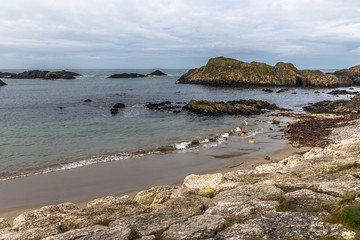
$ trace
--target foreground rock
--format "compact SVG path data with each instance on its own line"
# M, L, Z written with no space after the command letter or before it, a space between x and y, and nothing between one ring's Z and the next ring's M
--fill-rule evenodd
M323 220L326 214L322 213L296 213L286 212L284 213L271 213L257 219L250 220L246 223L242 224L236 224L222 232L218 233L215 237L216 240L234 239L239 240L245 240L257 238L272 239L289 239L293 238L300 239L313 239L332 236L343 239L351 239L355 237L355 233L346 229L340 225L335 224L325 223Z
M212 116L217 115L236 115L240 114L245 115L258 115L263 113L262 109L269 109L274 110L278 108L275 104L271 104L265 101L258 100L260 101L249 99L251 100L245 100L222 102L213 102L204 100L200 101L192 100L185 106L184 105L183 110L184 110L202 115Z
M216 215L210 217L206 215L199 215L201 216L196 216L189 219L186 222L173 225L166 231L164 233L165 236L170 239L206 239L214 237L216 233L224 229L226 221L223 217Z
M7 228L11 226L9 222L6 218L0 218L0 229Z
M187 189L191 192L199 195L206 196L212 196L217 186L222 183L223 177L222 173L219 173L215 174L195 175L190 175L185 178L182 187Z
M338 78L334 75L330 74L326 74L320 71L306 70L298 70L293 64L280 62L273 66L262 63L254 62L248 63L229 58L218 57L210 59L206 65L198 69L191 69L179 79L179 83L187 83L211 85L222 86L237 86L258 85L262 86L266 85L283 86L305 86L324 87L350 85L353 82Z
M32 71L27 71L20 73L16 74L12 73L0 73L0 77L6 78L19 79L42 79L46 80L63 79L75 79L76 76L80 76L82 75L74 72L72 72L63 70L61 71L56 71L50 72L50 71L30 70Z
M96 225L94 226L93 226L81 229L72 230L62 234L45 238L44 240L73 240L77 239L88 240L96 240L100 239L113 240L126 240L130 239L131 235L131 229L121 226L107 227Z
M36 240L43 239L47 237L57 235L63 232L61 230L58 226L53 225L48 227L40 228L33 228L21 231L10 231L6 233L0 235L0 240Z
M0 86L3 86L8 85L6 83L1 80L0 81Z

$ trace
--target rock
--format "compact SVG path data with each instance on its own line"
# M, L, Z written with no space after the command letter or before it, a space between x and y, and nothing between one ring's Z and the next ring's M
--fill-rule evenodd
M360 181L358 180L356 181L352 181L342 182L338 181L334 182L324 182L320 183L318 190L320 192L328 194L337 197L341 197L348 193L353 193L360 192Z
M151 102L147 102L144 106L153 111L159 111L163 112L165 111L170 112L174 112L178 113L181 112L182 106L177 104L176 105L169 101L162 101L164 102L155 103Z
M34 228L21 231L13 231L3 234L0 235L0 240L38 240L43 239L47 237L56 235L60 233L61 233L61 228L60 230L59 226L51 225L53 226L49 226L42 228Z
M164 73L159 70L156 70L151 73L146 75L149 76L164 76L168 75Z
M360 93L358 93L350 100L345 100L327 101L323 101L313 104L312 105L303 107L304 110L311 113L360 113Z
M31 71L27 71L20 73L16 74L12 73L0 73L0 77L8 78L21 79L42 79L46 80L61 79L75 79L75 76L80 76L82 75L74 72L64 71L66 70L51 72L47 71L33 70L29 70Z
M275 119L272 123L272 124L276 124L276 125L280 124L280 121L276 120Z
M62 70L63 71L59 71L51 72L46 73L46 75L42 77L44 81L45 80L64 79L76 79L75 76L80 76L80 74L72 72L70 72Z
M85 99L84 102L92 102L92 100L90 99Z
M114 202L110 201L104 201L104 204L92 204L88 207L81 210L77 210L65 216L61 221L61 226L64 231L68 231L74 229L82 228L90 226L99 225L103 225L107 226L111 222L112 222L121 217L127 216L133 214L138 214L145 213L150 211L150 209L134 201L130 200L117 200Z
M262 89L262 91L270 93L274 92L273 91L272 89Z
M217 215L213 215L210 217L207 215L201 215L199 216L195 216L190 218L185 222L177 224L172 225L168 230L164 232L164 237L172 239L186 239L190 240L201 239L211 238L215 236L218 231L224 230L226 221L223 217Z
M6 83L1 80L0 81L0 86L3 86L8 85Z
M223 175L221 173L217 173L215 174L195 175L193 174L186 177L183 182L182 187L196 194L204 196L209 196L213 195L216 188L221 183L223 179Z
M71 203L62 203L62 204L46 206L42 207L42 208L22 213L14 219L13 224L13 229L18 230L22 230L35 228L44 227L58 223L67 215L72 212L79 209L75 204Z
M14 77L18 74L13 73L5 72L0 72L0 78L16 78Z
M49 71L32 70L28 71L27 71L14 75L16 76L14 76L10 78L27 79L33 79L44 78L47 73L49 73Z
M217 205L206 210L204 214L215 215L219 215L225 218L228 223L239 222L243 222L249 219L256 218L271 212L276 212L276 208L280 205L277 201L261 201L257 199L253 199L251 200L240 200L237 202L226 202L217 204Z
M121 103L116 103L113 107L113 108L117 108L117 109L121 108L125 108L126 107L125 104Z
M270 104L265 101L258 101L250 99L250 100L229 101L225 103L223 102L214 102L203 100L199 101L191 100L188 104L183 107L183 111L184 110L202 115L212 116L217 115L236 115L240 114L247 115L257 115L262 113L262 109L267 109L274 110L278 107L274 104Z
M240 86L257 85L262 86L266 85L281 86L306 86L323 87L349 85L352 83L338 79L335 75L323 73L319 71L305 70L298 70L293 64L280 62L273 66L262 63L254 62L248 63L229 58L219 57L210 59L206 65L198 69L192 69L180 77L178 81L180 83L185 83L200 84L222 86Z
M236 224L219 233L215 237L216 240L234 239L235 240L246 240L258 238L271 239L314 239L333 236L342 239L351 239L355 237L355 232L345 229L342 225L326 223L322 219L328 214L324 213L309 213L287 212L278 212L276 213L271 213L259 218L250 220L243 224Z
M120 197L110 196L104 197L93 200L87 203L87 207L105 207L118 204L121 204L125 202L130 201L130 199L128 195L125 195Z
M346 90L342 90L336 89L338 90L334 90L327 93L327 94L336 95L355 95L359 92L351 92Z
M11 226L9 222L6 218L0 218L0 229L2 229L6 228L11 227Z
M282 93L288 91L290 89L281 89L277 91L275 92L277 93Z
M252 170L236 170L238 171L228 172L224 174L224 179L228 181L237 182L243 182L241 183L251 184L255 183L269 179L272 175L272 173L260 173L256 171Z
M301 189L303 190L300 190L288 193L285 194L285 198L287 202L290 211L306 211L315 209L322 206L326 204L333 203L340 200L340 199L334 197L326 194L316 193L310 190L305 189Z
M115 74L108 77L109 78L142 78L147 76L143 74L133 73L123 73L121 74Z
M344 69L334 72L333 75L334 75L344 82L354 84L359 84L360 82L360 65L358 65L348 69Z
M65 233L54 236L49 237L44 239L45 240L73 240L77 239L82 240L96 240L100 239L113 240L126 240L130 239L132 233L131 229L121 226L107 227L96 225L97 226L93 226L85 228L72 230Z
M187 220L190 216L189 214L181 212L169 212L165 213L148 213L123 217L111 223L110 226L115 226L119 225L121 226L125 226L135 231L135 234L139 237L150 235L155 235L164 231L168 229L173 224L181 223Z
M165 202L166 203L160 204L152 205L152 211L155 212L165 213L168 212L180 212L187 213L191 216L201 214L203 213L205 208L202 201L200 199L193 196L176 196Z
M221 203L238 202L244 200L253 199L268 200L277 199L285 193L280 189L271 184L263 183L258 183L256 184L248 185L244 185L234 189L220 193L206 203L207 207L212 207L217 205Z
M173 186L160 186L158 187L154 187L144 191L139 191L134 198L134 201L144 205L161 204L168 200L173 193L179 189L179 187Z
M238 187L245 184L246 183L236 182L225 182L223 183L222 183L217 186L216 187L214 193L214 195L216 195L221 192L230 190Z

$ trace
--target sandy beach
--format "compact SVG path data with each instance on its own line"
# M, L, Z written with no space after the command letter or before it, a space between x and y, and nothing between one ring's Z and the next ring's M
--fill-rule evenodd
M294 148L283 138L283 134L280 130L286 125L289 119L283 118L279 127L268 123L269 115L250 119L247 127L250 132L258 132L255 136L244 137L233 135L226 143L210 148L193 149L180 152L147 155L141 158L103 163L61 171L7 180L0 182L0 216L11 220L19 214L27 210L34 209L40 206L64 202L73 202L83 207L86 202L95 198L111 195L121 195L128 194L132 197L137 191L160 185L173 185L180 184L187 175L196 174L234 171L238 169L252 169L256 166L265 163L276 162L298 152L304 151L302 149ZM264 160L267 155L271 160Z

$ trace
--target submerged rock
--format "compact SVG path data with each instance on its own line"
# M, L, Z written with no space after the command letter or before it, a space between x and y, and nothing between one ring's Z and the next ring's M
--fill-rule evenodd
M0 81L0 86L3 86L8 85L6 83L1 80Z
M284 212L282 213L278 212L276 213L271 213L259 218L250 220L243 224L236 224L219 233L215 237L216 240L234 239L235 240L246 240L258 238L273 239L314 239L332 236L343 239L351 239L355 237L355 232L345 229L342 225L326 223L323 220L327 213L312 213Z
M222 86L235 86L258 85L295 86L306 86L323 87L347 85L352 84L349 82L340 80L334 75L312 70L298 70L293 64L280 62L273 66L262 63L254 62L248 63L229 58L220 57L210 59L206 65L197 69L191 69L178 80L179 83L187 83L211 85Z
M123 73L119 74L115 74L108 77L109 78L141 78L146 77L146 75L137 73Z

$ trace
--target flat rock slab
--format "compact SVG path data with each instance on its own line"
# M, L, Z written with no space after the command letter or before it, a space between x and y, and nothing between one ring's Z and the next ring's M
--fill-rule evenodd
M34 210L23 213L14 219L13 225L13 229L17 230L21 230L35 228L39 228L51 225L59 222L69 213L79 209L75 204L71 203L61 203L63 204L45 206L39 209Z
M101 226L95 225L97 226L93 226L81 229L72 230L65 233L54 236L53 236L43 239L46 240L96 240L100 239L113 240L126 240L130 239L131 235L131 229L121 226L107 227Z
M164 237L172 239L182 239L187 240L206 239L211 238L215 236L217 232L222 231L225 227L226 222L224 218L220 216L216 215L208 216L210 215L201 215L192 217L185 222L178 224L172 225L168 230L164 232Z
M111 223L110 226L115 226L119 225L124 226L130 228L134 230L137 236L141 236L155 235L168 229L171 225L184 222L191 216L187 213L172 212L174 213L149 213L137 215L130 216L121 218Z
M321 192L338 197L340 196L344 196L347 193L355 193L360 191L360 181L349 181L347 182L329 182L321 183L318 189L319 192Z
M236 224L219 233L215 237L216 240L223 240L227 239L240 240L246 240L255 238L274 239L289 239L293 238L300 239L313 239L331 236L337 237L343 239L351 239L355 237L355 233L346 229L341 225L327 223L323 222L323 218L328 214L324 213L310 213L288 212L282 213L278 212L276 213L271 213L259 218L251 220L244 224Z
M16 232L18 231L11 231L7 233L3 234L0 235L0 240L37 240L41 239L61 233L61 231L59 227L54 225L42 228L38 228L28 229L22 231Z
M335 202L339 200L341 199L325 194L317 193L316 193L310 190L304 189L301 190L292 192L285 194L285 198L288 204L289 210L294 211L304 211L313 209L321 206L327 204Z
M220 203L235 202L239 202L245 199L252 199L271 200L283 195L285 193L281 189L271 184L261 183L250 185L244 185L229 191L222 192L217 195L212 199L206 203L208 207L212 207L217 205Z
M257 199L253 199L253 200L234 202L225 203L221 203L215 206L208 209L204 214L214 215L218 215L222 216L229 222L243 222L246 220L254 218L259 217L268 213L272 212L276 212L276 209L279 204L277 201L262 201Z
M201 195L208 196L213 194L217 186L222 183L223 177L222 173L217 173L215 174L195 175L193 174L186 177L183 182L182 187L187 189L192 192Z

